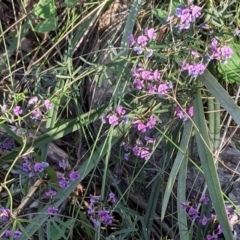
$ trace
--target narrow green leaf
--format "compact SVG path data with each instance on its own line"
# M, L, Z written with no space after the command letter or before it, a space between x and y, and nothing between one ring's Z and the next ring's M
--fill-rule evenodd
M222 194L220 184L218 178L217 171L214 162L213 155L209 149L209 142L208 133L207 129L206 122L204 115L203 107L200 89L198 89L193 103L194 103L195 114L194 115L194 121L197 127L196 131L196 135L197 145L199 155L201 162L202 168L204 172L204 176L207 184L210 196L220 224L223 230L225 238L231 240L233 238L226 212Z
M225 91L223 87L219 84L212 74L207 70L206 70L204 74L199 77L199 78L209 91L216 99L225 110L229 113L236 123L240 126L240 110L238 106L229 95L227 91Z
M189 121L185 122L183 134L180 144L180 149L179 149L173 165L172 168L171 172L169 176L167 185L165 191L163 200L162 204L161 215L161 219L165 219L164 218L169 200L170 196L172 192L173 186L177 176L179 170L186 153L188 150L188 146L191 135L192 127L192 123L189 119Z

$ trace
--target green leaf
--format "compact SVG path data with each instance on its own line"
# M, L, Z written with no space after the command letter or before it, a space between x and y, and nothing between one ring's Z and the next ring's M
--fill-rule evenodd
M56 29L57 25L57 23L56 18L50 18L45 20L44 20L39 23L35 28L36 31L39 32L43 33L47 33L51 31Z
M222 64L224 63L219 62L219 66L218 69L219 71L223 76L226 81L230 83L240 83L240 77L239 79L240 73L240 53L239 48L240 50L240 44L239 44L232 42L231 43L227 45L233 49L234 53L231 59L228 60L227 64Z
M211 73L207 70L206 70L204 74L199 77L199 81L200 79L202 82L225 110L229 113L236 123L240 126L240 110L238 106L229 95L227 91L222 87Z
M188 146L191 135L192 129L192 122L190 121L186 121L188 122L185 122L183 134L180 144L180 149L179 149L173 165L169 176L168 181L164 195L164 197L162 203L161 215L161 219L163 219L165 215L169 200L177 175L183 160L185 157L186 153L188 150Z
M38 17L46 19L55 17L56 15L56 6L54 5L54 1L45 0L41 0L39 4L39 5L36 6L33 11L35 15L39 16Z
M198 151L201 162L202 168L204 172L204 176L207 184L210 196L213 203L214 209L219 220L219 222L223 230L225 238L230 240L234 238L233 237L226 212L219 180L218 179L217 170L214 163L213 155L209 148L209 143L210 141L208 135L208 130L206 124L205 115L204 115L202 99L200 87L198 89L193 102L194 108L195 109L194 120L196 128L196 138Z
M71 8L75 7L76 5L79 1L80 0L64 0L66 1L62 4L64 7Z

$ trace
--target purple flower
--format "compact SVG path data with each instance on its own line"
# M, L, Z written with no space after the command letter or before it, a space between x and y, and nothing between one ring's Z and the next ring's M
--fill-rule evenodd
M135 88L139 90L143 89L144 86L142 81L139 79L135 79L134 82Z
M145 149L141 149L140 152L140 158L145 159L143 160L148 160L149 159L151 154L150 153L149 151Z
M158 70L157 68L153 73L153 77L155 81L156 81L160 79L161 75Z
M188 113L190 117L193 117L194 113L194 107L192 105L190 108L189 106Z
M148 36L149 40L155 40L157 35L156 34L154 28L149 28L151 29L145 29L145 31L144 31L147 36Z
M134 38L133 34L130 34L129 38L130 46L131 48L136 42Z
M1 215L0 220L0 224L1 224L9 220L10 218L10 210L5 208L0 208L0 217Z
M155 126L157 121L156 120L156 119L152 114L149 119L149 121L148 121L146 126L150 129L151 129Z
M109 124L113 126L117 126L119 124L118 119L119 118L115 115L109 115L111 116L107 116Z
M110 202L114 204L116 203L116 197L114 193L112 192L110 192L109 197Z
M230 47L226 46L222 46L224 47L220 48L220 50L222 58L223 63L227 63L227 60L232 57L233 53L233 51Z
M93 223L95 228L99 227L100 226L100 222L93 218L90 218L90 219Z
M110 212L106 210L100 210L99 209L98 214L101 218L101 221L107 224L108 225L112 224L113 219L114 218L110 216Z
M71 172L69 176L71 181L75 181L80 178L80 176L78 172L76 171L72 171L74 172Z
M39 172L40 173L44 171L44 168L42 163L36 163L34 166L34 170L35 172Z
M120 116L121 114L121 116L126 114L126 110L124 110L123 106L119 105L120 106L117 106L116 111Z
M153 77L151 72L147 70L145 70L141 72L141 75L142 79L151 81L152 79L153 81Z
M218 240L218 236L216 235L212 235L208 234L206 237L207 240Z
M54 207L48 207L47 212L48 214L53 215L54 215L58 213L58 209L57 209Z
M142 47L138 46L134 46L133 49L137 54L138 55L142 54L143 52L143 51Z
M96 196L95 196L91 194L90 195L90 202L95 203L95 202L100 200L101 196L100 195Z
M196 219L198 216L198 211L192 207L190 207L190 209L188 211L189 216L190 216L194 219Z
M148 42L148 38L146 36L142 35L137 38L137 42L140 46L145 47L146 46Z
M68 163L68 161L66 160L61 160L63 161L59 162L59 167L65 169L67 167Z
M28 173L31 172L31 168L29 164L30 163L23 163L23 164L22 168L24 172Z
M44 105L46 109L46 110L50 110L51 109L53 105L51 104L50 99L49 101L48 99L44 101Z
M151 49L147 49L146 52L146 58L150 58L153 54L153 50Z
M51 189L49 190L45 193L47 195L45 196L51 197L56 195L57 193L57 192Z
M14 238L18 239L19 238L20 238L22 234L23 233L17 230L15 231L14 232Z
M236 36L240 35L240 30L239 29L235 29L233 32L233 35Z
M59 182L59 186L62 188L68 188L69 186L69 182L65 179L61 179Z
M185 210L189 207L188 206L186 203L181 202L180 204L182 209Z
M158 93L162 95L168 94L167 93L168 88L167 84L160 84L158 87Z
M41 115L41 111L37 109L35 109L30 113L32 114L31 118L36 120L39 119L40 119Z
M23 112L23 110L21 106L16 106L15 108L14 106L13 113L16 117L17 116L21 115Z
M155 93L157 89L156 88L156 87L151 85L150 83L148 86L148 93L150 94Z
M31 98L30 98L28 102L28 105L33 105L37 103L38 102L38 98L39 97L35 96Z
M223 233L223 231L219 223L218 226L218 230L217 234L219 235L219 234Z
M9 238L12 234L11 230L6 230L5 233L5 237Z
M178 118L184 120L182 121L186 121L188 118L179 107L176 107L175 112L175 113Z
M202 196L202 199L200 199L204 202L202 203L206 205L209 203L210 199L207 195Z
M146 125L144 123L140 122L137 124L137 127L138 131L143 132L141 133L146 132Z
M209 219L204 215L203 215L202 219L199 220L199 221L204 227L206 225Z
M193 6L191 7L192 13L192 22L197 21L195 20L201 16L201 7L197 6Z
M65 179L65 178L62 173L57 172L56 175L57 178L60 179Z

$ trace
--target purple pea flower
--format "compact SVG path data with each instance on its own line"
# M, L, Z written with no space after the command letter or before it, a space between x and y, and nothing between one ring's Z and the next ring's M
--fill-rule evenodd
M227 60L232 57L233 53L233 51L230 47L226 46L224 46L220 48L221 55L224 63L227 63Z
M28 105L34 105L38 102L38 98L39 97L35 96L31 98L30 98L28 102Z
M149 28L151 29L146 29L145 28L144 33L148 36L149 40L155 40L157 35L156 34L154 28Z
M110 212L106 210L100 210L99 209L98 214L101 218L101 221L107 224L108 225L112 224L113 219L114 218L110 216Z
M148 38L146 36L142 35L137 38L137 42L140 46L145 47L146 46L148 42Z
M21 237L22 234L23 233L17 230L15 231L14 232L14 239L17 239Z
M31 172L31 168L29 164L30 163L23 163L23 164L22 168L24 172L28 173Z
M130 46L131 48L136 42L134 38L133 34L130 34L129 38Z
M185 210L189 207L188 206L186 203L181 202L180 204L182 209Z
M202 199L200 199L204 202L202 203L206 205L209 203L210 199L207 195L202 196Z
M47 212L48 214L53 215L54 215L58 213L58 209L57 209L54 207L48 207Z
M139 157L145 160L148 160L149 159L151 154L150 153L149 151L145 149L141 149L140 152L140 153Z
M188 211L189 216L190 216L194 219L196 219L198 216L198 211L192 207L190 207L190 209Z
M11 238L12 232L11 230L10 230L6 230L5 233L5 237L9 238L10 236Z
M71 181L75 181L80 178L80 176L78 172L76 171L72 171L74 172L71 172L69 176Z
M109 116L110 115L107 116L109 124L113 126L117 126L119 124L118 120L119 120L117 116L115 115L111 115Z
M134 82L135 88L139 90L143 89L144 85L142 81L139 79L135 79Z
M109 199L111 203L115 204L116 202L116 197L114 193L112 192L110 192L109 195Z
M158 87L158 92L160 95L164 95L167 94L168 87L167 84L160 84Z
M0 220L0 224L1 224L9 220L10 218L10 210L5 208L0 208L0 216L1 214Z
M46 109L46 110L50 110L51 109L53 105L51 104L50 99L49 101L48 99L44 101L44 105Z
M40 173L44 171L44 168L42 163L36 163L34 166L34 170L35 172L39 172Z
M204 227L207 223L209 219L204 215L203 216L199 221Z
M193 117L194 113L194 107L192 105L190 108L189 106L188 113L190 117Z
M157 68L153 73L153 77L155 81L156 81L160 79L161 75L158 70Z
M118 107L117 105L116 112L121 116L126 114L126 110L124 110L123 106L119 105Z
M55 196L57 193L57 192L51 189L49 190L45 193L47 195L45 196L51 197Z
M218 236L216 235L214 235L208 234L206 237L207 240L218 240Z
M147 49L146 52L146 58L150 58L153 54L153 50L151 49Z
M149 121L148 121L146 126L150 129L151 129L155 126L157 121L155 117L152 115L151 115L149 119Z
M191 7L192 13L191 14L192 18L192 22L197 21L195 20L201 16L201 7L195 5Z
M100 226L100 222L93 218L90 218L90 219L93 223L95 228L99 227Z
M32 114L31 118L34 120L36 120L40 119L41 115L41 111L37 109L35 109L30 113Z
M65 179L61 179L59 182L59 186L62 188L68 188L69 186L69 182Z
M178 118L184 120L182 121L186 121L188 118L179 107L176 107L175 112L175 113Z
M140 46L134 46L133 50L138 54L136 55L139 55L143 53L143 48Z
M13 113L16 117L17 116L21 115L23 112L23 110L21 106L16 106L15 108L14 106Z

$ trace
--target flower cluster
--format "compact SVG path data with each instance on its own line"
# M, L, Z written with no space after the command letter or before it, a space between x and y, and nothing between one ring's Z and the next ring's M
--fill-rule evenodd
M232 57L233 53L233 51L229 46L225 45L222 46L220 42L217 38L213 38L210 45L210 51L209 60L210 60L214 59L219 60L223 63L226 64L229 58L230 59Z
M201 7L191 4L189 5L191 6L186 7L182 4L178 6L175 11L175 15L178 19L178 24L177 26L179 30L185 29L189 29L192 22L193 23L194 23L198 17L199 18L201 15Z
M143 133L146 132L147 129L151 129L155 127L154 126L158 123L157 122L156 118L152 115L151 115L148 120L149 121L145 121L135 118L133 119L132 124L138 131Z
M111 225L113 221L113 217L111 216L110 211L106 210L97 210L97 209L99 205L101 196L94 196L90 194L90 201L89 208L87 212L90 217L91 222L94 224L94 227L99 227L101 223L101 222L107 225ZM115 205L116 202L116 198L115 194L111 192L109 195L109 197L108 201Z
M23 233L17 230L14 231L14 232L10 230L6 230L5 235L6 238L10 238L13 237L13 239L17 239L21 237L22 234Z
M41 117L42 113L40 109L40 104L42 104L42 103L38 98L36 95L28 100L28 110L31 114L31 118L34 120L39 120ZM18 105L13 108L13 114L14 116L18 116L22 115L27 112L27 108L26 110L21 106ZM43 103L45 110L47 111L51 109L53 105L50 101L50 100L46 99L48 100L44 100ZM7 109L7 106L5 106L5 109Z
M123 146L125 151L124 158L125 160L129 160L129 156L132 152L133 154L133 155L138 157L144 160L148 160L150 158L152 146L149 146L155 142L155 140L154 139L147 136L146 137L145 135L143 140L139 139L136 140L136 144L132 147L126 143L124 142L121 143L121 146Z
M160 72L157 69L153 71L143 69L142 67L138 66L134 68L133 71L132 75L134 79L133 83L135 88L138 90L142 90L143 89L147 91L148 93L153 94L158 94L160 98L166 94L167 94L168 90L172 89L172 84L171 82L167 83L162 81Z
M175 112L176 116L180 119L184 121L188 120L189 116L192 117L193 117L194 113L194 109L192 105L191 108L190 106L186 112L188 113L188 115L184 114L184 112L178 107L176 107Z
M107 115L108 116L103 116L102 118L102 122L104 123L108 122L110 125L115 126L119 125L120 120L123 119L125 123L128 121L126 116L123 116L126 114L126 110L123 108L124 107L120 105L116 107L116 111L115 112L111 111L112 112Z
M6 137L2 142L1 140L0 146L0 150L13 150L11 149L15 148L15 144L13 138L9 137Z
M29 173L29 177L31 177L35 176L35 173L41 173L43 172L45 168L49 167L49 164L46 162L38 162L36 163L32 166L31 162L27 156L26 156L22 159L24 159L24 162L22 166L22 170L27 173Z
M219 239L219 234L220 236L223 232L221 227L217 220L217 217L215 213L211 213L211 216L208 218L203 214L201 218L198 220L201 225L205 226L206 224L211 222L211 231L206 235L206 239L209 240L215 240ZM188 214L191 218L195 219L199 218L199 212L193 207L185 203L180 203L183 210L186 210ZM201 200L202 204L206 205L209 203L210 199L207 195L203 196ZM230 212L230 211L229 207L227 207L225 208L227 213L228 219L231 223L231 221L234 217Z
M61 173L57 173L57 177L59 180L59 184L60 188L68 188L69 186L69 179L74 182L75 181L79 179L80 179L80 175L77 171L73 171L69 174L69 178L67 178Z
M146 58L148 58L152 56L153 52L153 50L147 47L149 41L154 40L155 40L157 35L156 34L154 29L152 28L148 29L146 29L144 30L144 34L139 36L135 39L133 35L131 34L129 37L130 47L133 47L133 49L138 55L144 53L145 53Z

